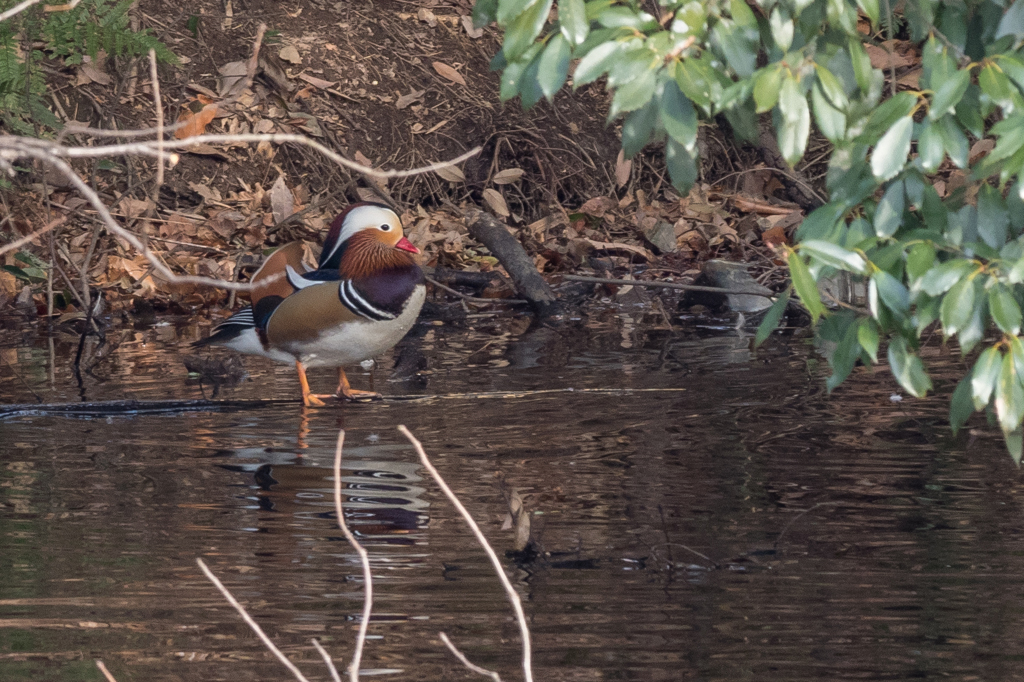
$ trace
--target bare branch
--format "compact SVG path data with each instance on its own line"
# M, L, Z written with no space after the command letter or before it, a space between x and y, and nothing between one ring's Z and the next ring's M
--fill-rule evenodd
M157 122L157 140L159 156L157 160L157 175L155 183L154 194L158 195L159 189L164 182L163 136L164 120L164 115L160 93L156 56L154 50L150 48L149 53L151 84Z
M138 154L167 158L173 166L178 161L178 155L163 153L162 149L186 149L197 144L219 144L256 143L265 141L279 144L292 143L312 148L339 165L376 178L401 178L423 174L459 164L481 151L479 146L451 160L407 170L383 171L371 168L350 160L319 143L302 135L274 133L259 134L247 133L243 134L207 134L190 137L183 140L148 141L91 147L67 147L46 140L6 135L0 137L0 159L13 160L23 155L32 155L30 150L42 150L53 156L72 158L108 157L113 155ZM81 129L75 129L77 133L85 132ZM119 131L117 136L125 135Z
M109 671L102 660L96 659L94 662L98 668L104 676L108 682L118 682L114 677Z
M469 661L466 657L450 640L444 632L439 632L439 636L443 642L449 649L468 669L481 675L489 677L496 682L501 682L501 679L497 672L488 670L476 665Z
M330 672L334 682L341 682L341 679L337 669L333 661L328 653L322 646L316 638L311 640L314 646L325 662Z
M200 558L196 558L197 563L205 575L218 589L225 598L239 613L252 630L256 633L263 643L292 673L300 682L310 682L295 665L283 654L255 621Z
M352 682L358 682L360 666L368 626L372 610L373 599L372 578L368 554L348 528L345 522L342 501L341 461L345 434L344 430L340 430L336 447L333 472L334 478L334 498L338 525L347 540L359 554L362 566L364 582L364 600L363 611L352 661L348 669L349 677Z
M523 645L522 667L525 682L533 682L532 671L530 634L529 629L519 596L510 582L498 557L475 521L429 460L421 444L403 424L397 428L412 444L419 456L422 465L431 475L448 498L460 513L489 557L514 609L520 628Z
M66 222L66 216L62 216L57 218L38 230L30 234L5 245L0 248L0 255L17 249L25 244L30 242L37 237L48 232Z

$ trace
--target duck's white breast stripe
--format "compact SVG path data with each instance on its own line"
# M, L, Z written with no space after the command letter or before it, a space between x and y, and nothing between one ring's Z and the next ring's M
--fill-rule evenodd
M361 296L353 284L352 280L343 280L339 286L339 296L342 302L351 310L365 317L376 320L390 320L395 319L395 315L389 312L378 309Z

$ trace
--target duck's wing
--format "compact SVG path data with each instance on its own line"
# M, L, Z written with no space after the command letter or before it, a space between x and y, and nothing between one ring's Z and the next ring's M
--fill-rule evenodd
M306 272L306 268L303 262L303 244L299 242L292 242L281 247L275 251L268 257L253 276L251 282L253 287L249 295L254 307L262 298L274 296L284 299L291 295L298 289L289 274L289 269L297 275Z
M209 336L193 343L192 347L197 348L209 345L222 345L231 342L249 330L254 330L256 327L253 306L246 306L213 328Z

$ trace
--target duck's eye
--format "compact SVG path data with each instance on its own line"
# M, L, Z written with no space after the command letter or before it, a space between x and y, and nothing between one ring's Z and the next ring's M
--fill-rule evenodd
M383 224L385 225L381 225L379 229L382 231L387 232L391 230L391 226L388 224Z

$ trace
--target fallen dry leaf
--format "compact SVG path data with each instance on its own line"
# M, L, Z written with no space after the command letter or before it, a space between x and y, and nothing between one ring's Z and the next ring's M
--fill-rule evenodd
M881 48L866 42L864 48L870 59L872 67L881 69L900 68L917 64L917 61L912 55L909 57L902 54L896 50L897 46L893 45L891 57L888 49L886 49L884 42ZM891 41L894 43L900 42L898 41Z
M654 261L654 256L649 250L633 245L617 242L602 242L586 238L582 240L597 249L602 250L617 250L626 251L640 256L649 261Z
M465 182L466 179L464 173L457 166L448 166L436 170L435 173L444 179L450 182L460 183Z
M294 46L286 46L279 51L278 55L281 59L296 65L300 65L303 62L297 50Z
M969 154L969 164L973 166L978 160L986 155L994 149L996 144L995 140L990 138L977 141L971 148Z
M502 217L509 217L510 213L506 203L501 193L491 188L488 188L483 191L483 197L493 211Z
M275 223L279 223L294 212L294 198L291 191L285 183L283 175L277 178L269 193Z
M233 92L244 83L247 77L247 64L243 61L236 61L225 64L218 69L220 76L218 90L221 97L227 97L235 93Z
M494 184L500 185L511 184L519 180L526 172L520 168L510 168L496 173L493 179Z
M740 211L748 213L756 213L760 215L788 215L793 212L792 208L778 206L764 202L757 201L745 198L739 195L732 196L732 204Z
M473 39L478 39L482 37L483 33L483 28L474 28L473 18L469 15L463 15L461 18L461 22L468 36Z
M417 18L421 21L426 22L431 29L437 26L438 21L435 15L431 10L424 8L420 8L417 13Z
M401 110L422 99L426 91L425 89L423 90L413 91L408 94L399 96L396 102L396 108Z
M313 86L323 90L333 87L337 83L334 81L327 81L302 72L298 77Z
M616 200L606 197L595 197L585 202L578 211L596 217L603 217L607 211L617 207L618 203Z
M208 124L216 117L217 107L208 97L198 94L196 99L188 103L178 118L177 122L186 124L176 130L174 135L176 139L184 139L203 134Z
M615 169L615 175L618 187L624 186L630 179L632 167L632 161L624 158L624 151L620 149L617 157Z
M452 67L442 62L434 61L432 65L435 71L448 80L465 86L466 82L462 75Z

